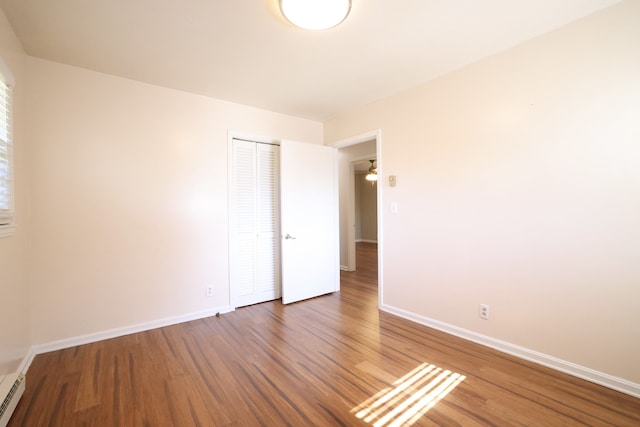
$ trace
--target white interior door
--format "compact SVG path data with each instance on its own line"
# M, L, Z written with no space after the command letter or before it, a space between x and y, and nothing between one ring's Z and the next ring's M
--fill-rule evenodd
M280 148L281 204L282 300L286 304L337 291L339 290L338 177L337 172L337 150L331 147L287 141L282 141Z

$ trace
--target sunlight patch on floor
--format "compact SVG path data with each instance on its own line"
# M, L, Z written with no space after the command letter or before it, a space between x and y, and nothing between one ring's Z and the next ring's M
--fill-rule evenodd
M358 418L376 427L390 427L409 426L413 424L467 377L466 376L443 369L431 364L424 363L393 383L393 386L382 390L350 411Z

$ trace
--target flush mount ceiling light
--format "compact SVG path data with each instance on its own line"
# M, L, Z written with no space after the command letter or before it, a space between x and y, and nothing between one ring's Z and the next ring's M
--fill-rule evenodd
M309 30L322 30L334 27L341 23L348 16L351 6L351 0L280 0L280 9L284 17L293 24L301 28Z

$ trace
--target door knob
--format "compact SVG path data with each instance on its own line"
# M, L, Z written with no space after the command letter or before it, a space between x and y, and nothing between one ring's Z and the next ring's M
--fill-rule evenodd
M291 239L296 239L296 238L287 233L284 237L286 237L284 238L288 240Z

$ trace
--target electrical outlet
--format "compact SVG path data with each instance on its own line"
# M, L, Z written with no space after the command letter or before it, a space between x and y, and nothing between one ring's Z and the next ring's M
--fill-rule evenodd
M208 297L212 297L214 294L214 289L212 285L208 285L207 287L206 285L206 296Z
M489 306L485 304L480 304L479 309L479 317L484 319L489 320Z

